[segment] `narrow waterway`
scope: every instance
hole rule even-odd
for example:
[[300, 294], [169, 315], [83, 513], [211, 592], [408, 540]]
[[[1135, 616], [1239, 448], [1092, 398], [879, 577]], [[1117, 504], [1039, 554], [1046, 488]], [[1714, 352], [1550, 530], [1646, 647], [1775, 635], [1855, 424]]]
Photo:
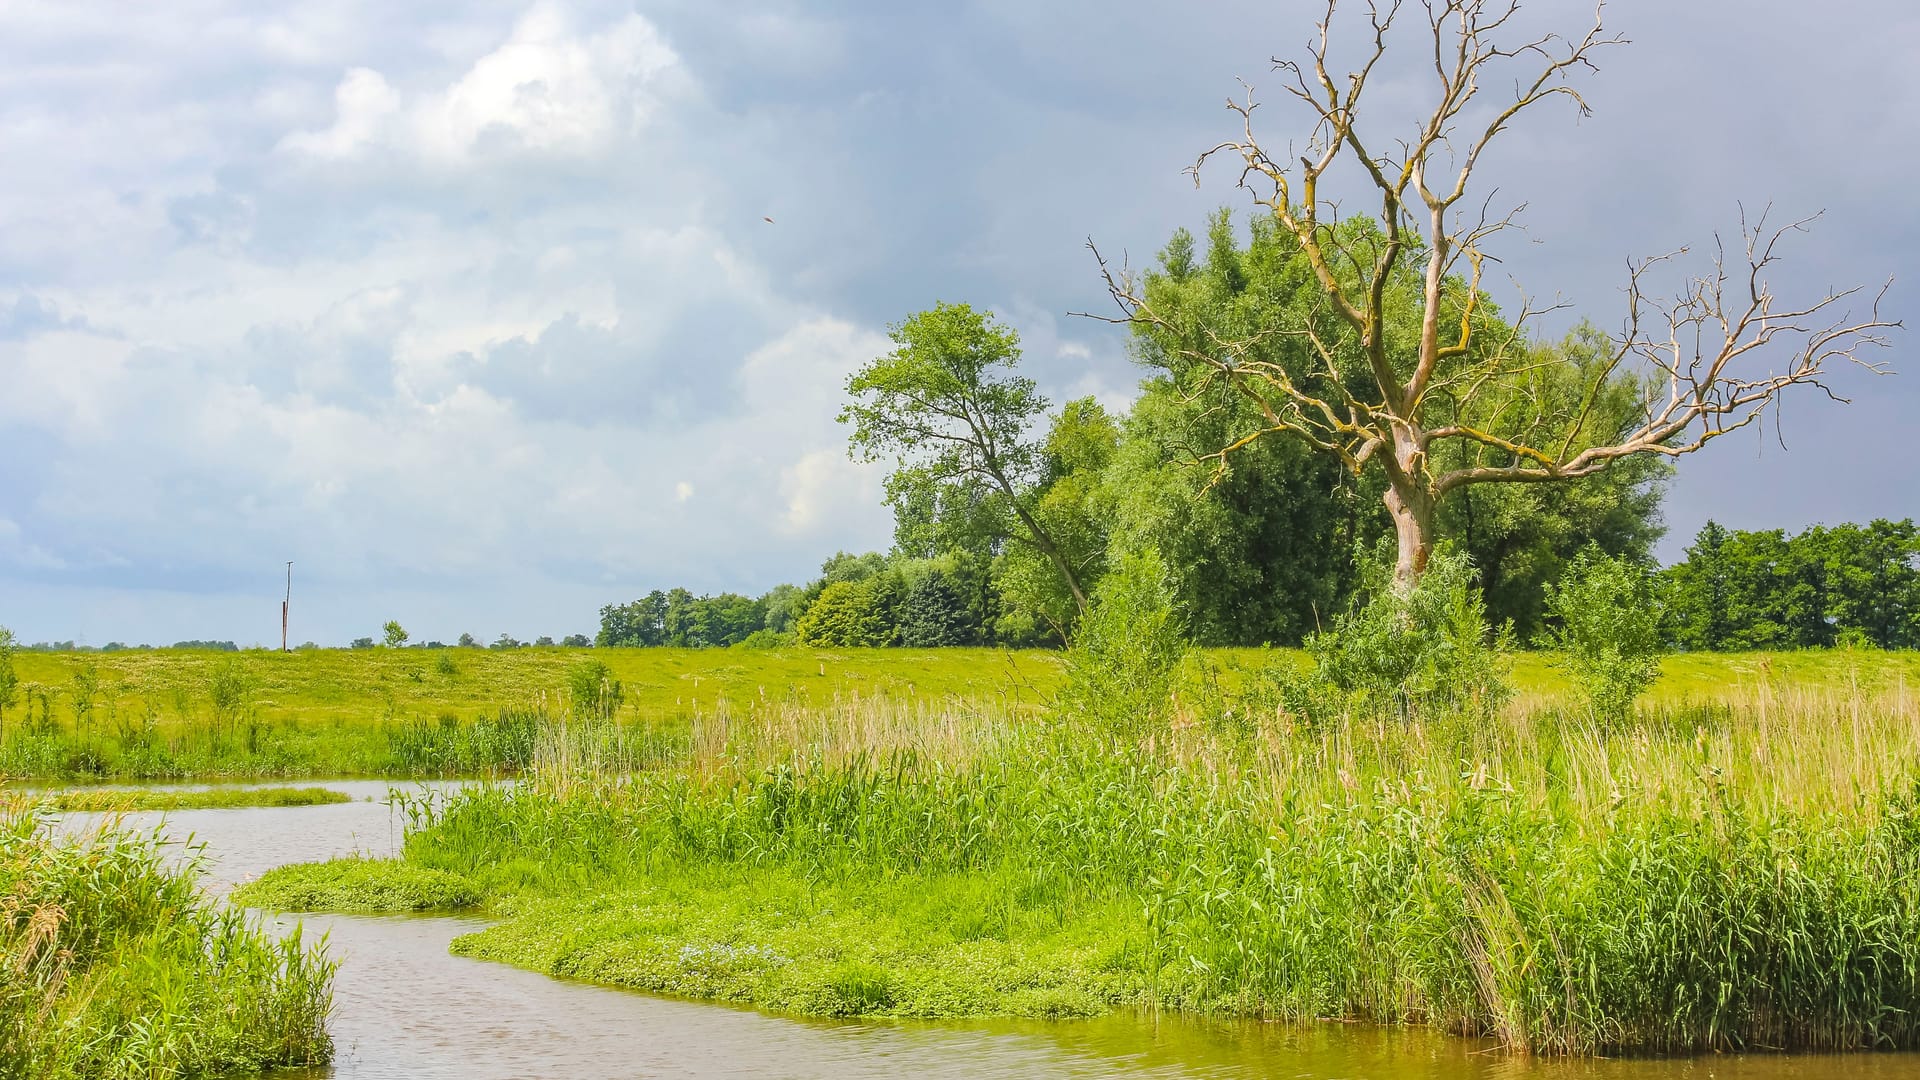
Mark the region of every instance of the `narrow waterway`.
[[[306, 933], [327, 935], [331, 953], [340, 962], [331, 1025], [338, 1052], [334, 1067], [287, 1077], [613, 1080], [617, 1078], [1104, 1077], [1203, 1078], [1279, 1077], [1336, 1080], [1563, 1080], [1798, 1080], [1842, 1076], [1876, 1080], [1920, 1080], [1920, 1055], [1720, 1056], [1689, 1060], [1544, 1062], [1512, 1057], [1486, 1045], [1422, 1032], [1324, 1024], [1304, 1029], [1281, 1025], [1115, 1017], [1083, 1022], [855, 1023], [792, 1020], [727, 1006], [679, 1001], [573, 983], [447, 954], [450, 939], [484, 923], [458, 918], [305, 916]], [[173, 840], [204, 844], [208, 888], [220, 893], [277, 865], [354, 853], [385, 856], [397, 849], [406, 821], [384, 801], [389, 786], [379, 782], [331, 782], [357, 801], [317, 807], [192, 811], [127, 816], [132, 828], [161, 827]]]

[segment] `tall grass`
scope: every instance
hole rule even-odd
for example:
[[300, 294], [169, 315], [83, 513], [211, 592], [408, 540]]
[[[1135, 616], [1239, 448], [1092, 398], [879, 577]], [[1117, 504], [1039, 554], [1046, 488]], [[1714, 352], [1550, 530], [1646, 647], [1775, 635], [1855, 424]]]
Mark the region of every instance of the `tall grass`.
[[[588, 976], [697, 993], [707, 984], [663, 945], [644, 955], [617, 940], [638, 900], [596, 906], [598, 893], [653, 897], [691, 888], [709, 909], [742, 912], [730, 928], [706, 917], [699, 932], [738, 950], [779, 933], [787, 956], [806, 944], [755, 917], [740, 897], [775, 881], [784, 925], [840, 927], [823, 956], [864, 956], [857, 934], [824, 911], [880, 895], [906, 913], [905, 937], [923, 942], [1061, 942], [1057, 966], [1101, 1001], [1304, 1020], [1327, 1017], [1431, 1025], [1542, 1053], [1661, 1052], [1746, 1048], [1920, 1047], [1920, 706], [1898, 686], [1875, 692], [1760, 689], [1713, 707], [1655, 709], [1630, 725], [1595, 726], [1570, 709], [1511, 710], [1491, 724], [1448, 719], [1294, 727], [1286, 714], [1231, 697], [1179, 705], [1169, 726], [1120, 742], [994, 709], [858, 700], [831, 712], [761, 701], [696, 730], [676, 755], [631, 772], [553, 748], [535, 753], [541, 767], [514, 789], [479, 789], [427, 810], [406, 848], [412, 861], [464, 874], [491, 889], [578, 900], [563, 919], [551, 908], [480, 936], [471, 951], [507, 958], [589, 956]], [[907, 995], [812, 998], [794, 987], [799, 963], [728, 984], [727, 995], [788, 1004], [832, 1000], [841, 1011], [910, 1011]], [[995, 1011], [1011, 998], [947, 994], [929, 1008]], [[863, 962], [870, 974], [935, 953], [927, 945]], [[678, 942], [697, 967], [708, 941]], [[665, 918], [644, 932], [671, 944]]]
[[0, 816], [0, 1075], [43, 1078], [180, 1077], [327, 1063], [333, 1048], [324, 1026], [334, 966], [296, 930], [282, 938], [269, 937], [235, 909], [214, 905], [197, 891], [193, 867], [167, 867], [158, 837], [130, 835], [107, 825], [79, 838], [59, 838], [36, 813], [15, 808]]

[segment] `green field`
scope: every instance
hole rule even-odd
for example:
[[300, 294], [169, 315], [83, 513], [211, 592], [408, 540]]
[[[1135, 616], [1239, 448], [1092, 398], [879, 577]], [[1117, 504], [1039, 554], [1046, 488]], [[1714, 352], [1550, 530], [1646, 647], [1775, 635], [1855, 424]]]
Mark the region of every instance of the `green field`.
[[[313, 650], [290, 653], [165, 650], [89, 654], [21, 653], [16, 662], [23, 692], [0, 721], [0, 775], [22, 778], [172, 779], [270, 777], [483, 775], [515, 772], [527, 765], [540, 719], [570, 713], [569, 677], [586, 665], [602, 664], [623, 689], [614, 716], [637, 743], [660, 744], [630, 753], [659, 754], [700, 724], [772, 703], [830, 710], [881, 700], [934, 709], [956, 700], [1037, 716], [1053, 698], [1065, 670], [1060, 652], [980, 649], [730, 650], [525, 648], [514, 650]], [[1809, 650], [1795, 653], [1701, 654], [1668, 657], [1663, 678], [1645, 700], [1650, 707], [1738, 700], [1762, 687], [1878, 692], [1920, 682], [1920, 654]], [[1298, 651], [1241, 649], [1204, 651], [1188, 679], [1197, 684], [1210, 669], [1229, 687], [1261, 666], [1305, 664]], [[1550, 654], [1524, 653], [1515, 656], [1513, 676], [1522, 710], [1553, 700], [1566, 686]]]

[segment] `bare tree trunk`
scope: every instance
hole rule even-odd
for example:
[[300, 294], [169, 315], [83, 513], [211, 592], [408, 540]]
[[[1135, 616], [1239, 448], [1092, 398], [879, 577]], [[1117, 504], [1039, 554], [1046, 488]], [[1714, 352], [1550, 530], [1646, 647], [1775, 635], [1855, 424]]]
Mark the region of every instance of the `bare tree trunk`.
[[1435, 497], [1413, 482], [1390, 483], [1383, 498], [1396, 528], [1397, 554], [1394, 579], [1396, 590], [1404, 594], [1412, 589], [1426, 569], [1435, 544]]

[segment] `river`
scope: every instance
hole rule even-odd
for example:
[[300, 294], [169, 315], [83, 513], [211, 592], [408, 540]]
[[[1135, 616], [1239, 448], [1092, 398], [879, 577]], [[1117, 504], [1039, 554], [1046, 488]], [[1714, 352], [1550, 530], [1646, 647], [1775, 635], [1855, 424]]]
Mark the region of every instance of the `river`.
[[[280, 1074], [284, 1078], [457, 1078], [461, 1080], [769, 1077], [773, 1078], [952, 1077], [1067, 1078], [1309, 1078], [1331, 1080], [1571, 1080], [1779, 1080], [1843, 1076], [1874, 1080], [1920, 1080], [1920, 1053], [1825, 1056], [1740, 1055], [1653, 1061], [1539, 1061], [1507, 1055], [1490, 1045], [1420, 1031], [1328, 1024], [1313, 1027], [1122, 1016], [1074, 1022], [837, 1022], [788, 1019], [730, 1006], [681, 1001], [581, 984], [447, 954], [449, 940], [485, 923], [464, 918], [303, 916], [307, 934], [325, 934], [339, 970], [330, 1025], [338, 1051], [332, 1068]], [[349, 854], [390, 855], [397, 849], [405, 820], [384, 803], [387, 783], [355, 781], [324, 784], [355, 796], [355, 802], [313, 807], [191, 811], [127, 815], [127, 825], [205, 844], [206, 887], [220, 893], [277, 865]]]

